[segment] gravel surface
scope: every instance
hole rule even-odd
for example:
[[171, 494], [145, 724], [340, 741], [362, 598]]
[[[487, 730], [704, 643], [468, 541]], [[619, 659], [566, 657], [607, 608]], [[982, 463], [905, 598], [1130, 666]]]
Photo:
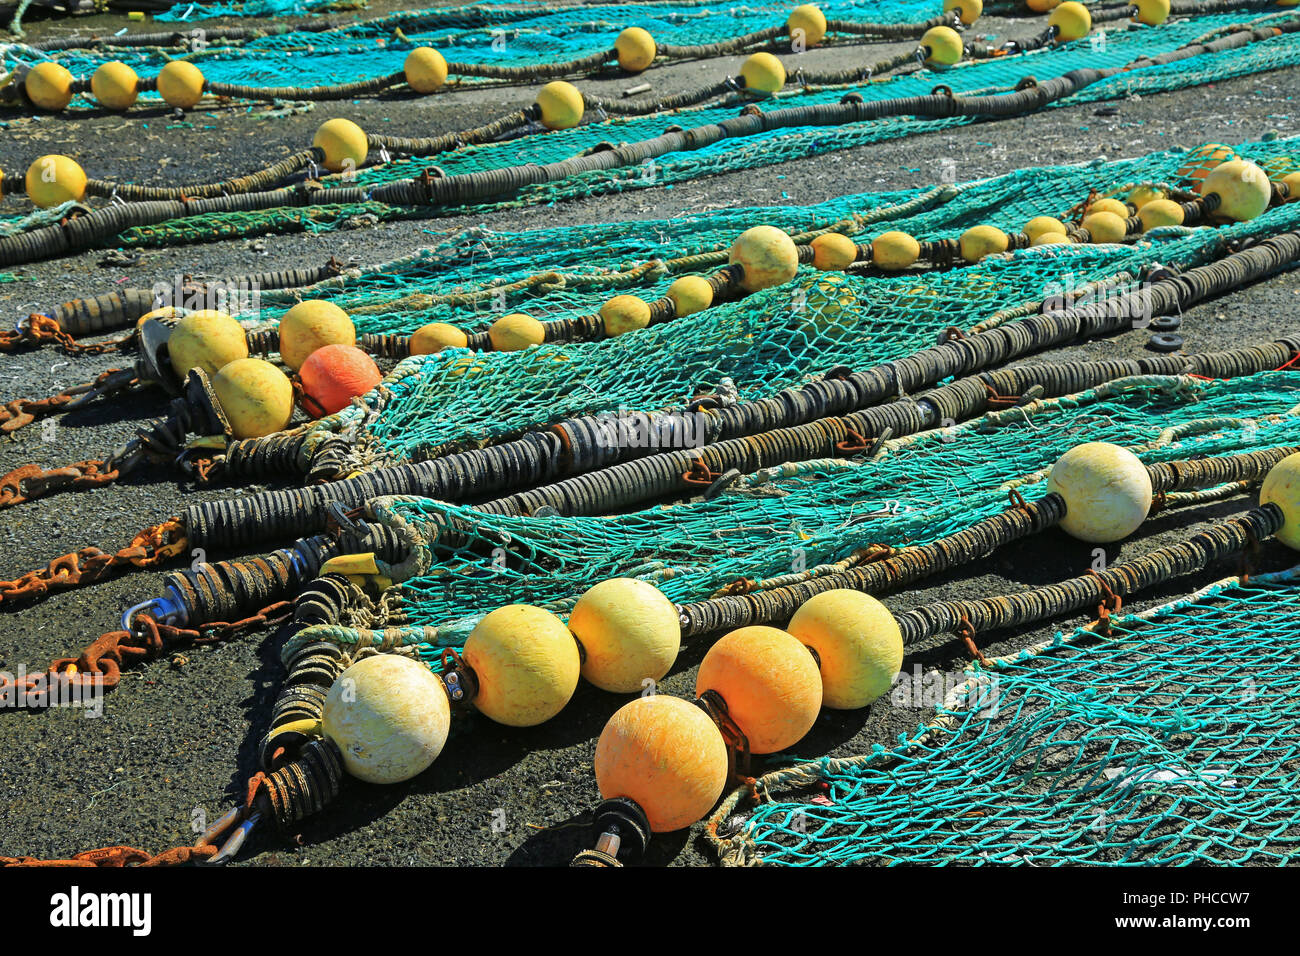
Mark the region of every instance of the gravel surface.
[[[124, 283], [143, 287], [181, 273], [227, 275], [314, 263], [333, 255], [373, 263], [408, 254], [440, 230], [478, 224], [502, 231], [610, 220], [665, 218], [712, 208], [816, 202], [849, 192], [930, 185], [938, 179], [941, 159], [956, 158], [959, 180], [1034, 166], [1121, 157], [1208, 141], [1239, 143], [1268, 133], [1297, 134], [1293, 76], [1275, 73], [1118, 103], [1114, 115], [1090, 105], [921, 136], [654, 190], [468, 218], [399, 222], [365, 230], [148, 250], [134, 268], [99, 267], [102, 250], [15, 270], [21, 281], [0, 285], [4, 321]], [[256, 766], [256, 748], [281, 676], [274, 634], [263, 630], [219, 648], [187, 652], [128, 671], [95, 720], [77, 710], [0, 714], [0, 855], [65, 856], [87, 848], [124, 843], [156, 850], [191, 842], [195, 811], [211, 819], [232, 801]], [[584, 684], [561, 716], [532, 731], [503, 728], [475, 715], [457, 715], [448, 748], [430, 770], [407, 784], [380, 788], [351, 781], [333, 809], [288, 835], [263, 834], [240, 859], [246, 865], [561, 864], [588, 842], [589, 809], [599, 800], [590, 768], [596, 736], [620, 699]], [[390, 134], [423, 135], [466, 126], [531, 101], [529, 87], [498, 87], [414, 100], [397, 97], [318, 107], [310, 114], [270, 120], [242, 107], [200, 111], [180, 127], [164, 112], [23, 120], [1, 114], [0, 167], [15, 170], [44, 152], [72, 152], [93, 175], [172, 185], [241, 172], [302, 147], [322, 119], [339, 114]], [[228, 487], [197, 489], [156, 468], [121, 484], [20, 506], [0, 513], [0, 578], [10, 578], [84, 545], [120, 548], [141, 528], [177, 512], [185, 501], [230, 494]], [[114, 628], [120, 611], [159, 590], [162, 573], [136, 572], [27, 607], [0, 606], [0, 669], [38, 668]], [[1004, 550], [989, 560], [887, 599], [896, 610], [936, 600], [1001, 593], [1080, 574], [1091, 564], [1091, 547], [1054, 532]], [[63, 417], [53, 430], [32, 426], [0, 445], [0, 473], [29, 461], [48, 466], [104, 455], [163, 407], [159, 394], [142, 393]], [[1294, 271], [1191, 309], [1182, 328], [1189, 352], [1233, 347], [1295, 331], [1300, 285]], [[861, 713], [825, 713], [797, 751], [800, 756], [857, 754], [913, 730], [928, 712], [879, 702]], [[0, 400], [47, 395], [121, 363], [121, 356], [77, 357], [47, 349], [0, 356]], [[1111, 562], [1181, 540], [1204, 523], [1250, 505], [1242, 498], [1155, 518], [1142, 538], [1107, 549]], [[697, 829], [655, 839], [648, 863], [701, 866], [713, 860]], [[680, 90], [720, 75], [738, 61], [675, 64], [651, 72], [656, 91]], [[1147, 336], [1137, 331], [1056, 351], [1052, 360], [1141, 355]], [[1028, 644], [1085, 620], [1080, 617], [981, 638], [989, 655]], [[966, 660], [959, 646], [937, 644], [909, 655], [906, 663], [953, 674]], [[689, 695], [706, 641], [686, 647], [662, 691]], [[1222, 565], [1128, 604], [1144, 608], [1236, 570]], [[843, 64], [852, 47], [809, 52], [813, 64]], [[1285, 550], [1271, 542], [1262, 551], [1265, 570], [1291, 564]], [[1026, 25], [987, 21], [982, 31], [1028, 35]], [[58, 24], [31, 24], [31, 36], [48, 35]], [[616, 91], [627, 80], [592, 83]]]

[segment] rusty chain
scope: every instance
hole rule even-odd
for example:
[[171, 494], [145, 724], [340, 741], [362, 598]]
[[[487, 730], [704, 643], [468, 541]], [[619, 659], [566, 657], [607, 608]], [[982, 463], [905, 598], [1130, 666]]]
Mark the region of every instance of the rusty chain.
[[11, 434], [28, 425], [57, 411], [78, 397], [101, 387], [113, 376], [124, 370], [118, 369], [109, 369], [96, 377], [94, 381], [73, 387], [55, 395], [42, 399], [28, 399], [18, 398], [0, 406], [0, 434]]
[[40, 345], [50, 342], [58, 343], [68, 354], [98, 355], [121, 350], [123, 346], [134, 340], [135, 332], [102, 343], [80, 344], [51, 317], [33, 313], [17, 329], [0, 331], [0, 352], [11, 352], [23, 345]]
[[18, 699], [20, 693], [26, 707], [39, 709], [47, 705], [55, 679], [83, 690], [111, 690], [119, 685], [123, 667], [154, 660], [179, 648], [216, 644], [229, 640], [244, 632], [284, 621], [292, 614], [292, 602], [278, 601], [250, 616], [234, 622], [212, 622], [197, 628], [183, 628], [160, 623], [146, 613], [137, 615], [134, 631], [116, 630], [103, 634], [84, 649], [79, 656], [54, 659], [46, 671], [0, 681], [0, 699]]
[[23, 599], [40, 600], [53, 591], [69, 589], [101, 580], [113, 572], [128, 565], [145, 568], [159, 564], [185, 552], [188, 547], [188, 538], [183, 534], [181, 518], [173, 517], [164, 522], [144, 529], [136, 535], [128, 546], [112, 555], [93, 545], [54, 559], [46, 567], [29, 572], [11, 581], [0, 581], [0, 604]]

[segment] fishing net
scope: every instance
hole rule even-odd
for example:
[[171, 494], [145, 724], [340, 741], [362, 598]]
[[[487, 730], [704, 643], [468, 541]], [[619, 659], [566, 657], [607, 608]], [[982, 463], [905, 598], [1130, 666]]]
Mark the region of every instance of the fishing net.
[[[788, 4], [708, 2], [691, 4], [663, 3], [577, 5], [556, 9], [540, 5], [477, 4], [466, 7], [404, 11], [329, 30], [298, 30], [231, 44], [214, 37], [211, 45], [186, 57], [200, 67], [209, 80], [259, 86], [312, 86], [381, 76], [401, 70], [406, 54], [416, 46], [432, 46], [456, 61], [516, 67], [569, 60], [612, 49], [620, 31], [634, 25], [648, 30], [660, 45], [686, 46], [716, 43], [784, 23], [791, 9]], [[924, 22], [941, 12], [938, 0], [885, 0], [881, 2], [835, 2], [819, 4], [827, 18], [888, 24]], [[168, 60], [160, 49], [125, 47], [113, 52], [70, 51], [59, 58], [74, 74], [88, 73], [118, 55], [141, 75], [154, 75]], [[271, 15], [286, 16], [329, 5], [318, 0], [261, 0], [253, 9], [285, 6]], [[157, 20], [164, 22], [191, 22], [179, 6]], [[226, 16], [226, 5], [197, 8], [210, 16]], [[250, 13], [246, 3], [244, 16], [267, 16], [268, 12]], [[398, 28], [405, 39], [393, 35]]]
[[[885, 442], [882, 456], [870, 461], [824, 460], [793, 463], [747, 475], [712, 498], [609, 515], [581, 517], [502, 515], [426, 498], [388, 499], [383, 520], [412, 526], [428, 556], [426, 571], [399, 585], [387, 601], [396, 621], [415, 628], [409, 636], [431, 660], [447, 645], [459, 645], [483, 614], [508, 603], [534, 603], [563, 614], [586, 587], [611, 577], [643, 577], [679, 604], [711, 597], [742, 579], [751, 592], [833, 572], [854, 562], [865, 549], [924, 545], [1005, 510], [1009, 487], [1029, 498], [1044, 493], [1047, 472], [1061, 454], [1084, 441], [1106, 441], [1130, 447], [1146, 463], [1222, 455], [1300, 442], [1300, 373], [1277, 371], [1223, 381], [1198, 382], [1181, 376], [1124, 379], [1078, 394], [988, 415], [961, 425]], [[437, 627], [437, 646], [427, 642], [425, 627]]]
[[[940, 74], [926, 69], [880, 81], [832, 88], [793, 88], [766, 101], [765, 110], [835, 104], [847, 93], [856, 93], [867, 105], [930, 94], [939, 81], [959, 96], [1007, 93], [1022, 84], [1082, 68], [1115, 69], [1134, 63], [1133, 68], [1093, 83], [1050, 104], [1069, 105], [1178, 89], [1286, 67], [1300, 61], [1300, 32], [1294, 32], [1295, 13], [1251, 18], [1249, 27], [1290, 24], [1291, 30], [1261, 36], [1242, 47], [1206, 51], [1168, 63], [1137, 62], [1140, 58], [1160, 56], [1243, 27], [1238, 16], [1215, 15], [1168, 23], [1160, 27], [1113, 30], [1100, 41], [1084, 40], [1027, 53], [965, 63]], [[539, 167], [621, 143], [643, 143], [675, 125], [698, 131], [735, 116], [737, 103], [631, 117], [601, 118], [574, 129], [556, 132], [532, 131], [506, 141], [466, 145], [430, 156], [403, 159], [361, 169], [351, 178], [326, 178], [326, 191], [339, 190], [340, 204], [325, 204], [315, 195], [311, 208], [248, 208], [229, 202], [238, 211], [216, 211], [176, 218], [161, 212], [155, 221], [113, 229], [113, 242], [128, 245], [174, 245], [289, 229], [321, 231], [421, 214], [425, 207], [370, 200], [372, 191], [425, 175], [450, 177]], [[463, 213], [538, 204], [640, 188], [668, 188], [677, 182], [768, 165], [976, 121], [977, 115], [922, 118], [906, 116], [828, 126], [803, 125], [723, 138], [704, 146], [674, 150], [644, 162], [597, 169], [556, 171], [554, 181], [528, 181], [497, 196], [435, 204], [440, 213]]]
[[[730, 381], [740, 401], [766, 397], [839, 365], [857, 368], [893, 360], [927, 346], [947, 328], [967, 329], [1002, 312], [1009, 322], [1037, 310], [1036, 303], [1084, 296], [1092, 283], [1113, 281], [1115, 293], [1133, 287], [1153, 262], [1185, 269], [1218, 258], [1226, 243], [1300, 227], [1300, 203], [1276, 207], [1252, 222], [1211, 229], [1164, 229], [1129, 245], [1078, 245], [1031, 248], [955, 269], [910, 275], [827, 276], [807, 266], [792, 283], [625, 336], [593, 342], [548, 343], [520, 353], [455, 350], [407, 359], [393, 372], [377, 415], [357, 407], [344, 414], [344, 421], [361, 421], [379, 453], [394, 460], [417, 458], [449, 442], [497, 437], [576, 414], [677, 407]], [[335, 292], [327, 283], [311, 294], [336, 300], [364, 331], [411, 331], [428, 321], [447, 321], [476, 332], [507, 311], [523, 311], [553, 321], [592, 312], [627, 282], [617, 279], [628, 263], [715, 254], [719, 264], [731, 240], [747, 225], [764, 220], [796, 234], [838, 224], [867, 238], [893, 228], [933, 239], [953, 237], [981, 222], [1016, 231], [1035, 214], [1063, 215], [1093, 189], [1121, 192], [1131, 184], [1150, 181], [1185, 186], [1196, 167], [1181, 150], [1113, 163], [1024, 170], [962, 186], [846, 197], [815, 206], [727, 212], [622, 227], [586, 226], [519, 234], [493, 234], [475, 230], [454, 235], [412, 261], [365, 273]], [[562, 273], [554, 292], [529, 289], [474, 301], [438, 303], [435, 297], [514, 282], [548, 271]], [[1290, 170], [1298, 142], [1294, 139], [1244, 145], [1241, 154]], [[633, 291], [650, 300], [696, 265], [637, 280]], [[263, 302], [265, 317], [281, 309], [273, 292]]]
[[1286, 572], [1225, 581], [1155, 610], [1111, 620], [1109, 638], [1085, 628], [968, 671], [968, 678], [937, 709], [937, 718], [897, 746], [850, 758], [824, 760], [766, 774], [757, 786], [767, 799], [726, 821], [738, 798], [734, 794], [713, 818], [723, 862], [792, 865], [866, 864], [1053, 865], [1280, 865], [1288, 862], [1300, 837], [1300, 703], [1293, 691], [1300, 669], [1293, 645], [1300, 632], [1300, 568]]

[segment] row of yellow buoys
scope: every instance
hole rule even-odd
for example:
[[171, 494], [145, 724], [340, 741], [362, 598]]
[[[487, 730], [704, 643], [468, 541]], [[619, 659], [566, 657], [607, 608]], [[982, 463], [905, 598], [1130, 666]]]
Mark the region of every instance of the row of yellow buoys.
[[[721, 796], [728, 780], [728, 733], [739, 730], [750, 753], [762, 755], [788, 750], [811, 730], [822, 708], [857, 710], [885, 696], [902, 667], [904, 651], [899, 625], [886, 607], [868, 594], [846, 589], [828, 590], [803, 603], [784, 628], [753, 624], [728, 633], [710, 648], [699, 665], [694, 692], [708, 710], [689, 700], [653, 693], [653, 686], [671, 670], [679, 651], [680, 629], [675, 606], [648, 582], [626, 578], [603, 581], [580, 596], [567, 623], [542, 608], [513, 604], [488, 613], [468, 637], [457, 676], [441, 680], [416, 659], [388, 654], [367, 658], [345, 669], [329, 691], [319, 732], [339, 745], [348, 772], [372, 783], [394, 783], [414, 777], [433, 763], [449, 736], [450, 696], [469, 703], [494, 722], [515, 727], [535, 726], [556, 716], [573, 696], [581, 675], [606, 692], [643, 694], [614, 712], [599, 736], [594, 757], [596, 783], [603, 799], [624, 798], [638, 804], [656, 834], [684, 828], [703, 818]], [[1068, 450], [1051, 469], [1047, 488], [1067, 503], [1062, 530], [1086, 542], [1115, 542], [1132, 534], [1148, 516], [1154, 500], [1151, 479], [1143, 463], [1128, 449], [1094, 441]], [[1285, 519], [1279, 538], [1290, 547], [1300, 547], [1300, 453], [1283, 460], [1270, 471], [1261, 488], [1261, 504], [1276, 503]]]
[[[25, 77], [23, 87], [29, 100], [40, 109], [58, 112], [66, 108], [73, 98], [74, 77], [64, 66], [48, 60], [33, 67]], [[141, 86], [137, 73], [121, 60], [100, 64], [91, 77], [91, 93], [100, 106], [121, 112], [135, 105]], [[155, 88], [165, 103], [179, 109], [192, 109], [200, 100], [208, 83], [198, 65], [178, 58], [167, 63], [156, 77]], [[411, 51], [403, 62], [403, 78], [410, 89], [423, 95], [436, 92], [446, 84], [450, 69], [441, 52], [423, 45]], [[1029, 0], [1031, 9], [1050, 13], [1049, 25], [1055, 29], [1057, 43], [1080, 39], [1091, 31], [1092, 23], [1088, 8], [1075, 0]], [[553, 129], [570, 128], [581, 118], [581, 97], [570, 83], [548, 83], [539, 99], [545, 124]], [[644, 27], [628, 27], [618, 35], [613, 52], [622, 70], [636, 74], [650, 67], [659, 52], [655, 39]], [[785, 85], [786, 71], [780, 60], [769, 52], [751, 54], [740, 70], [747, 89], [764, 93], [775, 93]], [[963, 38], [949, 26], [930, 28], [920, 41], [928, 65], [939, 67], [954, 65], [963, 55]], [[821, 43], [827, 31], [827, 20], [817, 5], [807, 4], [794, 8], [785, 25], [791, 39], [806, 48]], [[1170, 13], [1170, 0], [1134, 0], [1135, 20], [1152, 25], [1163, 23]], [[973, 24], [983, 11], [983, 0], [944, 0], [944, 11], [955, 11], [963, 24]], [[1293, 5], [1300, 0], [1282, 0], [1282, 5]]]
[[[74, 76], [65, 68], [52, 60], [34, 66], [24, 79], [24, 90], [33, 104], [44, 110], [61, 111], [69, 105], [73, 96]], [[129, 109], [136, 102], [140, 89], [140, 78], [129, 65], [120, 61], [110, 61], [99, 66], [91, 77], [91, 94], [104, 108], [120, 111]], [[200, 69], [190, 61], [178, 59], [165, 64], [156, 79], [156, 89], [166, 104], [188, 110], [198, 103], [207, 83]], [[411, 51], [403, 62], [403, 78], [410, 89], [421, 94], [433, 93], [444, 87], [449, 75], [449, 67], [441, 52], [422, 45]], [[641, 73], [650, 66], [658, 54], [658, 46], [652, 35], [642, 27], [627, 27], [617, 36], [613, 52], [620, 68], [629, 73]], [[787, 19], [786, 28], [792, 42], [811, 47], [821, 43], [827, 33], [827, 21], [821, 10], [813, 3], [795, 7]], [[983, 10], [982, 0], [944, 0], [944, 11], [957, 10], [964, 24], [972, 24]], [[761, 60], [766, 68], [752, 71], [767, 86], [775, 74], [769, 63]], [[784, 84], [784, 68], [779, 73]]]

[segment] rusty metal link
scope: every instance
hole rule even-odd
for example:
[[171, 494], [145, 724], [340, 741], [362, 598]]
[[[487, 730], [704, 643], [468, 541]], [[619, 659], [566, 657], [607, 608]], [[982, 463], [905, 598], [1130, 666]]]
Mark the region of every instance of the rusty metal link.
[[962, 640], [973, 659], [977, 660], [981, 665], [987, 668], [992, 665], [975, 642], [976, 633], [967, 616], [963, 613], [955, 630], [955, 635]]
[[117, 479], [120, 471], [115, 467], [111, 467], [102, 459], [89, 459], [65, 466], [46, 470], [35, 464], [23, 465], [0, 477], [0, 509], [40, 498], [64, 489], [81, 489], [105, 485]]
[[16, 691], [21, 689], [25, 708], [38, 709], [46, 707], [55, 679], [87, 689], [112, 690], [120, 684], [122, 670], [129, 665], [154, 660], [176, 649], [224, 642], [246, 631], [282, 622], [292, 616], [292, 602], [280, 601], [267, 606], [252, 616], [233, 622], [213, 622], [195, 630], [158, 623], [152, 616], [142, 613], [135, 618], [133, 631], [117, 630], [103, 634], [85, 648], [79, 656], [54, 659], [45, 672], [9, 679], [0, 684], [0, 699], [17, 699]]
[[747, 780], [751, 774], [751, 754], [748, 738], [730, 714], [726, 700], [715, 690], [710, 689], [704, 691], [693, 703], [702, 708], [718, 728], [726, 744], [728, 756], [728, 776]]
[[852, 427], [847, 427], [845, 440], [835, 443], [835, 450], [845, 454], [856, 454], [867, 450], [868, 444], [866, 437]]
[[712, 471], [707, 465], [703, 458], [697, 458], [692, 461], [690, 469], [682, 474], [681, 478], [687, 485], [707, 487], [713, 484], [721, 475]]
[[101, 374], [92, 382], [72, 387], [61, 393], [42, 399], [14, 399], [0, 407], [0, 434], [11, 434], [28, 425], [57, 411], [83, 394], [93, 391], [106, 383], [110, 377], [120, 373], [122, 369], [111, 369]]
[[1087, 572], [1097, 583], [1103, 594], [1102, 599], [1098, 606], [1095, 633], [1108, 638], [1111, 632], [1111, 617], [1121, 610], [1123, 603], [1122, 597], [1114, 592], [1107, 582], [1094, 570], [1090, 568]]
[[1033, 514], [1028, 504], [1022, 494], [1015, 487], [1008, 490], [1008, 497], [1011, 509], [1021, 510], [1027, 514]]
[[80, 344], [51, 317], [39, 314], [33, 314], [16, 329], [0, 332], [0, 352], [11, 352], [23, 345], [40, 345], [50, 342], [58, 343], [67, 353], [93, 355], [122, 350], [123, 346], [134, 340], [135, 332], [103, 343]]
[[120, 868], [130, 866], [171, 866], [203, 861], [218, 853], [218, 847], [211, 845], [176, 847], [154, 855], [142, 850], [127, 846], [108, 847], [85, 851], [67, 859], [41, 859], [33, 857], [0, 857], [0, 868], [8, 867]]
[[181, 518], [173, 517], [160, 524], [148, 527], [137, 534], [129, 545], [113, 555], [93, 546], [55, 558], [44, 568], [31, 571], [12, 581], [0, 581], [0, 604], [23, 599], [40, 600], [53, 591], [68, 589], [95, 582], [123, 566], [151, 567], [186, 552], [189, 540], [182, 532]]

